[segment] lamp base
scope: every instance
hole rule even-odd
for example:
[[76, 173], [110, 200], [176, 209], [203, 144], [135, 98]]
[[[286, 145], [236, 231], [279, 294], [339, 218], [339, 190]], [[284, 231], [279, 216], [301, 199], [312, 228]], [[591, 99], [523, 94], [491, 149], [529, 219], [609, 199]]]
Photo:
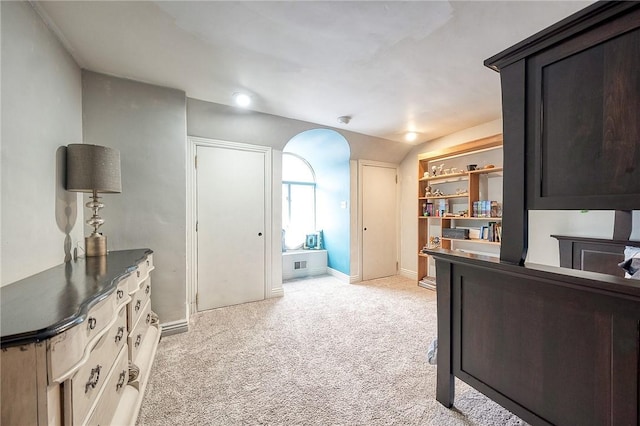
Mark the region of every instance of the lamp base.
[[97, 233], [92, 233], [91, 235], [85, 238], [85, 249], [87, 257], [92, 257], [103, 256], [107, 255], [107, 239], [104, 235]]

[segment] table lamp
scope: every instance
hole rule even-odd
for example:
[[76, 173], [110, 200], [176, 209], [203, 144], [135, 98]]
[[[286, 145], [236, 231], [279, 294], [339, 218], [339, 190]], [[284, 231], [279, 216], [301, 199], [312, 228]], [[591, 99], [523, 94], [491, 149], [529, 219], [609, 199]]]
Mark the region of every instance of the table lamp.
[[85, 237], [85, 251], [87, 257], [103, 256], [107, 254], [107, 245], [106, 236], [98, 232], [99, 227], [105, 222], [97, 213], [104, 205], [100, 200], [98, 193], [121, 193], [121, 181], [120, 154], [118, 150], [102, 146], [86, 144], [70, 144], [67, 148], [67, 180], [66, 187], [68, 191], [92, 193], [92, 200], [85, 205], [94, 212], [92, 217], [85, 222], [94, 229], [90, 236]]

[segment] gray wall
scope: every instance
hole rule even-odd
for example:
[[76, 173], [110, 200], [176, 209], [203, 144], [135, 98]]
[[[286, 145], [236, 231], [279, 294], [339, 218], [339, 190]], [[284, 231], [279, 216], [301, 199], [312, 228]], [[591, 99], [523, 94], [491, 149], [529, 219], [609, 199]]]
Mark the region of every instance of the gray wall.
[[[281, 228], [281, 152], [289, 140], [304, 131], [327, 127], [312, 123], [266, 114], [248, 111], [233, 107], [187, 98], [187, 135], [221, 140], [274, 147], [272, 216], [273, 220], [273, 235], [277, 234]], [[336, 128], [328, 128], [339, 132], [350, 145], [351, 195], [350, 269], [350, 280], [355, 282], [358, 271], [359, 249], [357, 235], [357, 165], [356, 160], [368, 160], [389, 162], [398, 164], [411, 149], [411, 145], [386, 140]], [[273, 273], [272, 279], [274, 288], [281, 286], [281, 253], [278, 237], [272, 251], [273, 263], [272, 267]]]
[[288, 141], [301, 132], [312, 129], [327, 128], [334, 130], [343, 135], [350, 145], [352, 160], [363, 159], [399, 163], [411, 149], [411, 145], [391, 141], [344, 130], [277, 116], [244, 110], [236, 108], [189, 98], [187, 102], [187, 127], [189, 135], [207, 138], [266, 146], [270, 146], [278, 150], [282, 150]]
[[82, 71], [83, 95], [83, 126], [84, 142], [112, 147], [121, 151], [122, 194], [105, 194], [102, 213], [105, 223], [101, 229], [108, 239], [108, 248], [112, 250], [146, 247], [153, 249], [156, 268], [152, 275], [152, 302], [162, 324], [186, 319], [186, 164], [186, 98], [184, 92], [90, 72]]
[[1, 89], [1, 242], [1, 285], [8, 284], [63, 262], [77, 240], [82, 240], [82, 209], [78, 207], [79, 194], [64, 191], [65, 161], [64, 145], [82, 142], [82, 121], [81, 74], [78, 66], [27, 2], [0, 2], [1, 18], [1, 60], [2, 66]]

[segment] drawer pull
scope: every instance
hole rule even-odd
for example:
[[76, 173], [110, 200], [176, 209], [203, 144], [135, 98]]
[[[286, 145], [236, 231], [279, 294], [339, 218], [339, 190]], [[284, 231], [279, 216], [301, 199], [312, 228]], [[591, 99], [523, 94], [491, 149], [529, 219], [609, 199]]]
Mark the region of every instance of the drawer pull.
[[134, 345], [136, 348], [140, 345], [142, 338], [142, 334], [138, 334], [135, 342]]
[[148, 313], [146, 318], [146, 322], [148, 325], [151, 321], [151, 315], [152, 314]]
[[140, 272], [138, 269], [137, 274], [138, 279], [140, 276]]
[[97, 321], [94, 317], [90, 317], [88, 320], [88, 329], [91, 330], [95, 329], [96, 325], [97, 325]]
[[118, 331], [115, 337], [115, 342], [116, 344], [120, 342], [122, 340], [124, 332], [124, 327], [118, 327]]
[[150, 285], [148, 284], [145, 289], [145, 294], [149, 294], [150, 290]]
[[116, 385], [116, 391], [117, 391], [123, 387], [126, 377], [126, 370], [123, 370], [120, 374], [118, 382]]
[[139, 298], [139, 301], [138, 299], [134, 308], [134, 309], [137, 313], [140, 309], [141, 305], [141, 301]]
[[93, 389], [95, 388], [99, 380], [100, 375], [101, 367], [100, 365], [95, 366], [97, 367], [91, 369], [91, 371], [89, 379], [85, 386], [85, 393], [87, 393], [91, 387], [92, 390]]
[[122, 299], [124, 295], [124, 291], [120, 289], [118, 290], [117, 291], [117, 297], [118, 299]]
[[148, 267], [150, 265], [150, 261], [148, 260], [146, 260], [146, 263]]

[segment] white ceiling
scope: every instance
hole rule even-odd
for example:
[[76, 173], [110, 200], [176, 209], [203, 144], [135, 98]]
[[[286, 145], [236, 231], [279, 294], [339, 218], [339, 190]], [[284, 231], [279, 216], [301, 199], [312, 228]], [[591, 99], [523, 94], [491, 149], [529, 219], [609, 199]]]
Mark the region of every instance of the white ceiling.
[[[484, 60], [591, 3], [582, 1], [497, 2], [493, 1], [297, 1], [279, 2], [257, 1], [160, 1], [148, 2], [84, 1], [43, 1], [34, 4], [82, 68], [141, 81], [184, 90], [188, 97], [230, 105], [233, 92], [247, 91], [253, 98], [252, 110], [306, 121], [402, 142], [404, 133], [411, 130], [419, 132], [416, 144], [501, 117], [499, 75], [482, 65]], [[353, 116], [348, 125], [338, 123], [337, 116]]]

